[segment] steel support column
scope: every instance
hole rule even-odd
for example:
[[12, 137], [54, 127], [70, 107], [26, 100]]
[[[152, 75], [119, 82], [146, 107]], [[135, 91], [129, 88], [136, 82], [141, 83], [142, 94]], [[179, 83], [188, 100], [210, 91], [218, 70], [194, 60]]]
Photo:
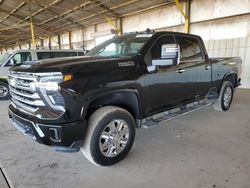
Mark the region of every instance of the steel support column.
[[58, 46], [60, 50], [61, 48], [61, 41], [60, 34], [57, 35], [58, 39]]
[[41, 48], [44, 48], [44, 40], [42, 39], [40, 39]]
[[121, 36], [123, 33], [123, 18], [121, 16], [118, 20], [119, 29]]
[[188, 25], [187, 32], [190, 33], [190, 25], [191, 11], [191, 1], [193, 0], [186, 0], [186, 13], [188, 20]]
[[73, 49], [71, 35], [71, 31], [68, 32], [69, 42], [69, 49]]
[[51, 42], [51, 37], [49, 37], [49, 44], [48, 45], [50, 51], [52, 49]]
[[30, 0], [28, 1], [29, 5], [29, 18], [30, 24], [31, 38], [31, 45], [30, 49], [36, 49], [35, 34], [33, 22], [33, 19], [31, 11], [31, 5], [32, 1]]
[[[175, 0], [175, 2], [183, 17], [184, 17], [185, 20], [185, 27], [184, 27], [184, 30], [187, 33], [189, 32], [189, 18], [186, 13], [184, 12], [183, 8], [179, 2], [179, 0]], [[187, 4], [190, 4], [190, 1], [188, 0], [187, 1], [189, 1], [189, 3], [187, 2]], [[187, 5], [190, 6], [190, 5]], [[190, 12], [190, 11], [189, 12]]]
[[118, 35], [120, 35], [121, 34], [121, 30], [117, 27], [117, 22], [106, 16], [106, 20], [113, 28]]

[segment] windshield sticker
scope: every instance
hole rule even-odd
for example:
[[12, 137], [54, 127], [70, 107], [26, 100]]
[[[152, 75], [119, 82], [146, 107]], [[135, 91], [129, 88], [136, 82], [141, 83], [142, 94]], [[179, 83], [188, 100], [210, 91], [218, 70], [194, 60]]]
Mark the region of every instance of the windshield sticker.
[[135, 62], [131, 61], [126, 61], [128, 62], [118, 62], [118, 66], [120, 67], [124, 67], [135, 66]]
[[152, 37], [153, 34], [138, 34], [137, 33], [136, 38], [148, 38]]

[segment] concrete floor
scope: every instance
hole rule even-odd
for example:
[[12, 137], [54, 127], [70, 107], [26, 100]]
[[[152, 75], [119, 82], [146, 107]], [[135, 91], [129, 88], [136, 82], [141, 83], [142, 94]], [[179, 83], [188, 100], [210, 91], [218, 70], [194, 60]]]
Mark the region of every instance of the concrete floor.
[[173, 188], [250, 188], [250, 90], [238, 89], [235, 95], [234, 101], [230, 110], [226, 113], [213, 111], [211, 106], [173, 120], [161, 126], [137, 130], [135, 143], [129, 155], [121, 162], [111, 167], [97, 167], [88, 162], [80, 153], [71, 154], [59, 153], [55, 152], [46, 146], [40, 145], [25, 137], [15, 129], [7, 119], [7, 110], [8, 102], [1, 101], [0, 124], [0, 162], [5, 168], [15, 187], [22, 188], [34, 187], [51, 188], [72, 188], [80, 187], [93, 188], [98, 187], [123, 188], [121, 187], [152, 188], [164, 187]]

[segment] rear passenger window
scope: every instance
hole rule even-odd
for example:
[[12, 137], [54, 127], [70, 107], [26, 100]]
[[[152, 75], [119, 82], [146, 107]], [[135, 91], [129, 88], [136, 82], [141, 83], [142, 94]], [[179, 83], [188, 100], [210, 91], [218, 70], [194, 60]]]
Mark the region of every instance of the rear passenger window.
[[70, 57], [77, 56], [77, 52], [57, 52], [53, 51], [55, 52], [37, 52], [37, 55], [39, 60], [53, 58], [68, 57]]
[[54, 56], [54, 58], [64, 57], [68, 57], [77, 56], [77, 52], [53, 52]]
[[50, 55], [50, 53], [48, 52], [38, 52], [37, 54], [38, 60], [47, 59], [51, 58]]
[[78, 52], [78, 56], [84, 56], [86, 54], [83, 52]]
[[196, 38], [192, 38], [183, 36], [176, 36], [176, 41], [180, 46], [180, 54], [181, 56], [180, 60], [183, 61], [192, 61], [203, 60], [201, 49], [197, 39]]

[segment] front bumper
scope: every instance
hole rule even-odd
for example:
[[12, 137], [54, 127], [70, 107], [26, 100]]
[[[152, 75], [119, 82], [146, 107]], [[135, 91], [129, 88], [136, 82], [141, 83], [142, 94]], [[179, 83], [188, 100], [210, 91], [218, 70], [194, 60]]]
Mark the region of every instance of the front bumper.
[[86, 128], [86, 121], [82, 121], [64, 124], [55, 124], [57, 125], [49, 124], [41, 124], [37, 122], [32, 121], [30, 116], [25, 115], [21, 113], [17, 110], [11, 105], [9, 107], [9, 117], [12, 122], [17, 129], [30, 138], [40, 143], [45, 145], [52, 146], [56, 151], [69, 152], [75, 152], [79, 151], [81, 145], [83, 140]]

